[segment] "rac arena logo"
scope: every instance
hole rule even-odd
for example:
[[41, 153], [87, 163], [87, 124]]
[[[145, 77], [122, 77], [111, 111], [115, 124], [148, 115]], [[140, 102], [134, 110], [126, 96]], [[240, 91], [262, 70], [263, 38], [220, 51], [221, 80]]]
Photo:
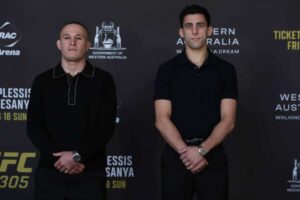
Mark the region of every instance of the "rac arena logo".
[[9, 22], [5, 22], [4, 24], [0, 26], [0, 56], [20, 56], [21, 51], [15, 47], [18, 42], [22, 39], [22, 35], [21, 34], [13, 24]]

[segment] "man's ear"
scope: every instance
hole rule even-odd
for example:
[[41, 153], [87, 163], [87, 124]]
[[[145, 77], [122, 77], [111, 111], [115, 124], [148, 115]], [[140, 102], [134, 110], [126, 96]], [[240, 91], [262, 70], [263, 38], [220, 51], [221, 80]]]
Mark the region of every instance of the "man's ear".
[[184, 38], [183, 29], [181, 27], [179, 30], [179, 36], [182, 38]]
[[89, 41], [88, 40], [86, 52], [87, 51], [91, 48], [91, 42]]
[[61, 50], [61, 41], [59, 40], [57, 40], [56, 44], [58, 49]]
[[209, 26], [208, 29], [207, 35], [210, 36], [212, 35], [213, 31], [213, 27], [211, 26]]

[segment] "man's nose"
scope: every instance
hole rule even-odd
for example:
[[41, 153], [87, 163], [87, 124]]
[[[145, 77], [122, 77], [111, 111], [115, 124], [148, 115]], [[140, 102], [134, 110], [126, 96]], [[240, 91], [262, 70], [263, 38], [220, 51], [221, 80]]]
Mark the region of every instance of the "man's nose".
[[193, 26], [192, 31], [193, 34], [197, 34], [198, 33], [198, 29], [197, 26]]
[[76, 39], [75, 38], [71, 38], [70, 44], [73, 45], [77, 44], [76, 43]]

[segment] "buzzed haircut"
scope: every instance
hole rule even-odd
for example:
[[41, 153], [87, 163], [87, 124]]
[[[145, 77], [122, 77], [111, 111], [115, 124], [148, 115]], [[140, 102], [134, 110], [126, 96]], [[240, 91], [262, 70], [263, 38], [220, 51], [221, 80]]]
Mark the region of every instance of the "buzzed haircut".
[[[82, 23], [78, 21], [69, 21], [67, 22], [61, 26], [60, 30], [60, 34], [61, 32], [65, 26], [72, 24], [75, 24], [80, 26], [86, 31], [87, 35], [87, 37], [88, 41], [90, 37], [89, 36], [89, 31], [87, 27]], [[60, 35], [59, 36], [60, 38]]]

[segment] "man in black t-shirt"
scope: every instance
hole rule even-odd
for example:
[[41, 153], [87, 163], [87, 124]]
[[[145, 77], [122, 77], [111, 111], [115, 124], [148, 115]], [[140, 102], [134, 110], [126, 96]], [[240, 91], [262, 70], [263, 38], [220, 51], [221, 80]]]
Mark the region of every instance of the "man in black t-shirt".
[[184, 8], [180, 15], [180, 26], [179, 33], [181, 37], [185, 39], [185, 48], [182, 53], [160, 66], [157, 74], [155, 86], [155, 102], [156, 126], [167, 143], [163, 153], [162, 166], [162, 190], [163, 200], [185, 200], [192, 199], [195, 192], [199, 200], [224, 200], [228, 199], [228, 177], [227, 158], [222, 145], [223, 140], [234, 129], [238, 93], [237, 80], [234, 66], [214, 55], [210, 52], [207, 46], [207, 37], [211, 35], [213, 30], [210, 24], [210, 15], [206, 9], [197, 5], [192, 5]]

